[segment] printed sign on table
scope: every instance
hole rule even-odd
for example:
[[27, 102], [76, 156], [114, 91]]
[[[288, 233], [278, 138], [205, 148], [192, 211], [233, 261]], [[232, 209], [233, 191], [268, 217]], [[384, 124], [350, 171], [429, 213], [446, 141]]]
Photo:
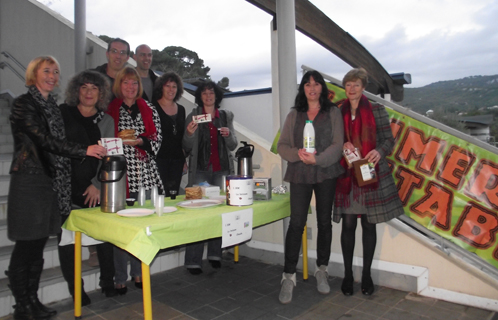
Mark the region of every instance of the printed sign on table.
[[252, 237], [253, 215], [253, 208], [222, 214], [222, 248], [232, 246], [248, 240]]

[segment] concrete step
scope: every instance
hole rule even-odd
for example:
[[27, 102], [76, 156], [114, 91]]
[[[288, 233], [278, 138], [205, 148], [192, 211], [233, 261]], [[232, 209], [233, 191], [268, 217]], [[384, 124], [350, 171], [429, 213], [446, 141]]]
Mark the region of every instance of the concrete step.
[[0, 110], [4, 111], [6, 110], [10, 111], [9, 101], [5, 99], [0, 99]]
[[[7, 196], [0, 196], [0, 221], [8, 219], [7, 218]], [[1, 243], [0, 241], [0, 245], [1, 247]], [[0, 224], [1, 226], [1, 221]]]
[[12, 161], [13, 154], [12, 152], [10, 153], [0, 153], [0, 176], [8, 176], [9, 174], [10, 168]]
[[[0, 220], [0, 274], [0, 278], [4, 276], [3, 274], [3, 270], [1, 266], [2, 264], [2, 260], [3, 252], [5, 252], [6, 248], [7, 248], [13, 245], [13, 242], [8, 239], [7, 232], [7, 223], [6, 219], [2, 219], [4, 220]], [[11, 251], [7, 251], [10, 257], [10, 252], [13, 250], [9, 250]]]
[[[50, 237], [44, 249], [44, 259], [45, 261], [44, 268], [47, 269], [60, 266], [59, 262], [57, 246], [57, 241], [56, 237]], [[14, 243], [7, 239], [10, 244], [0, 247], [0, 279], [6, 278], [5, 271], [8, 270], [8, 266], [10, 262], [10, 258], [14, 247]], [[88, 249], [83, 248], [82, 252], [82, 256], [84, 260], [88, 260], [89, 254]]]
[[10, 175], [0, 175], [0, 196], [7, 196], [9, 192], [10, 179]]
[[13, 145], [13, 137], [11, 133], [10, 132], [8, 133], [0, 133], [0, 145]]
[[[70, 298], [70, 295], [67, 288], [67, 284], [63, 278], [59, 267], [53, 267], [44, 269], [41, 278], [38, 294], [40, 301], [45, 304], [48, 304]], [[183, 265], [184, 259], [184, 248], [175, 247], [175, 248], [159, 253], [150, 266], [150, 275], [155, 274], [175, 268]], [[91, 295], [98, 292], [93, 293], [92, 291], [100, 290], [99, 284], [100, 272], [99, 267], [91, 267], [83, 260], [82, 267], [82, 275], [84, 283], [84, 290]], [[8, 278], [0, 279], [0, 317], [7, 316], [13, 312], [12, 306], [15, 302], [8, 287]]]

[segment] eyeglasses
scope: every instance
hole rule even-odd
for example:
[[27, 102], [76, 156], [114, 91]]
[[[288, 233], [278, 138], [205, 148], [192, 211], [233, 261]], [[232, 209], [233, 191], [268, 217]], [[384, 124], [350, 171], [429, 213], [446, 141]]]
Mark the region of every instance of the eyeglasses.
[[119, 51], [116, 49], [112, 49], [109, 51], [113, 54], [118, 54], [118, 53], [122, 56], [126, 56], [128, 55], [127, 51], [123, 50]]

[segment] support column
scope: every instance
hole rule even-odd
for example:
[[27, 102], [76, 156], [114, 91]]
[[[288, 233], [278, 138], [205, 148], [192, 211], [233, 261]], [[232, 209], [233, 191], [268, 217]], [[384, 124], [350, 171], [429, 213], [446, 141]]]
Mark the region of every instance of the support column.
[[75, 72], [78, 73], [86, 69], [86, 0], [74, 0], [74, 36], [75, 64]]
[[[297, 93], [296, 43], [295, 36], [295, 0], [276, 0], [276, 13], [277, 39], [275, 48], [275, 41], [272, 40], [272, 47], [277, 53], [277, 59], [276, 64], [278, 77], [277, 81], [278, 85], [278, 90], [276, 91], [278, 95], [278, 103], [280, 122], [280, 129], [285, 121], [286, 117], [294, 103], [295, 97]], [[284, 239], [287, 232], [290, 218], [283, 219], [283, 227]], [[286, 161], [282, 160], [281, 169], [282, 167], [282, 177], [284, 177], [287, 165]], [[272, 65], [275, 65], [275, 61], [272, 58]], [[272, 72], [274, 76], [276, 72]], [[276, 81], [272, 81], [274, 85]]]

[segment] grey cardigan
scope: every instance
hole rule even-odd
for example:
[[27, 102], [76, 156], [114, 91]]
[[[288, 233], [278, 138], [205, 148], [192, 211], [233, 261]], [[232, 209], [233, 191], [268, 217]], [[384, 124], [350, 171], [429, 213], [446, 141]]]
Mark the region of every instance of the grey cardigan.
[[[334, 171], [336, 177], [345, 172], [339, 162], [342, 156], [342, 150], [344, 142], [344, 132], [342, 116], [340, 110], [334, 106], [329, 109], [332, 129], [332, 139], [333, 143], [322, 152], [315, 156], [316, 161], [316, 165], [325, 168], [333, 165], [335, 166]], [[301, 161], [298, 155], [298, 149], [294, 140], [294, 132], [296, 120], [298, 112], [296, 109], [292, 109], [287, 116], [278, 141], [277, 148], [278, 154], [285, 160], [289, 162], [296, 162]]]
[[[202, 107], [195, 107], [186, 119], [185, 132], [182, 143], [184, 150], [189, 156], [189, 169], [188, 186], [191, 187], [195, 179], [197, 168], [197, 163], [199, 136], [199, 130], [196, 130], [192, 136], [189, 136], [187, 132], [187, 127], [192, 120], [194, 115], [202, 114]], [[228, 127], [230, 132], [228, 137], [224, 137], [225, 141], [225, 144], [228, 156], [230, 174], [234, 174], [234, 164], [233, 157], [231, 153], [237, 147], [238, 143], [233, 125], [233, 120], [234, 116], [232, 112], [227, 110], [218, 110], [221, 112], [225, 112], [227, 121], [226, 124], [219, 125]], [[221, 119], [215, 119], [212, 121], [221, 121]]]

